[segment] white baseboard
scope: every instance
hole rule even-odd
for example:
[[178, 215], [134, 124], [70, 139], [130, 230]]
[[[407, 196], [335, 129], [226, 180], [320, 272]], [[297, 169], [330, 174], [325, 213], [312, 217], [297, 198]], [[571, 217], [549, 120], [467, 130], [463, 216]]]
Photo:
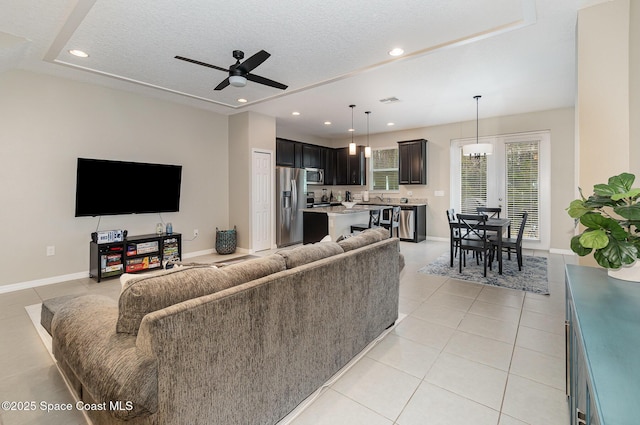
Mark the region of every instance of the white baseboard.
[[[69, 274], [56, 276], [28, 281], [12, 284], [0, 286], [0, 294], [12, 292], [27, 289], [59, 283], [72, 280], [87, 278], [89, 277], [89, 272], [87, 271]], [[183, 258], [189, 258], [213, 254], [215, 253], [215, 249], [210, 249], [206, 250], [198, 251], [183, 254]], [[250, 250], [242, 249], [237, 249], [238, 252], [248, 254]]]
[[0, 294], [5, 293], [38, 287], [67, 281], [72, 280], [80, 279], [89, 277], [89, 271], [70, 274], [55, 276], [47, 278], [40, 279], [12, 284], [0, 286]]
[[549, 251], [550, 254], [555, 254], [566, 255], [575, 256], [576, 254], [571, 250], [564, 249], [550, 248]]
[[426, 240], [430, 241], [443, 242], [449, 242], [449, 238], [447, 237], [445, 238], [432, 236], [428, 236], [427, 235]]

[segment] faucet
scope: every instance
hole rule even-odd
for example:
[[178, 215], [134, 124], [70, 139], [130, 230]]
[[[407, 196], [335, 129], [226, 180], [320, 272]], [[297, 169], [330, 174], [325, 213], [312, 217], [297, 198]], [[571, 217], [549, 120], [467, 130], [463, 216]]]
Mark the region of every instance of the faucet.
[[382, 196], [379, 195], [375, 197], [380, 200], [382, 202], [384, 202], [384, 198]]

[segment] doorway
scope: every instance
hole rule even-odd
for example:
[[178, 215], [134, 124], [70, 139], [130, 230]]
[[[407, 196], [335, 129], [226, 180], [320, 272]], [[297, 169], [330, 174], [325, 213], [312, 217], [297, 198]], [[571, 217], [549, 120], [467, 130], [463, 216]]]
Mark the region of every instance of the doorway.
[[491, 143], [494, 147], [494, 154], [477, 158], [466, 157], [462, 155], [462, 146], [469, 143], [477, 143], [475, 138], [451, 140], [451, 206], [458, 212], [475, 214], [478, 206], [498, 207], [502, 208], [501, 216], [512, 220], [512, 237], [516, 236], [522, 212], [527, 211], [529, 215], [524, 229], [523, 246], [530, 249], [548, 250], [550, 245], [550, 131], [537, 131], [532, 132], [483, 137], [479, 138], [479, 143]]
[[270, 151], [253, 149], [252, 154], [252, 199], [251, 203], [252, 215], [251, 221], [252, 251], [254, 252], [271, 249], [273, 242], [272, 233], [273, 187], [274, 174], [273, 163], [273, 153]]

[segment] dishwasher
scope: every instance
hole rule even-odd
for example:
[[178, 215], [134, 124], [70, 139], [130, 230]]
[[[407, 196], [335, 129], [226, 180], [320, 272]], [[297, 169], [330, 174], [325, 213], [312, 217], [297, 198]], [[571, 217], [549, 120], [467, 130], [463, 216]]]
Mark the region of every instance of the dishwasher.
[[402, 207], [400, 212], [399, 235], [401, 240], [406, 239], [411, 240], [415, 240], [415, 224], [414, 207]]

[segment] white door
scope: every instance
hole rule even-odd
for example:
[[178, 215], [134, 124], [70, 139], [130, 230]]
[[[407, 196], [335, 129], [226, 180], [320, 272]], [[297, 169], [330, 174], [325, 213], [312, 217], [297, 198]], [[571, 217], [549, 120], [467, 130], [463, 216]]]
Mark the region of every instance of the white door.
[[273, 172], [272, 167], [272, 156], [271, 152], [254, 150], [252, 153], [252, 250], [255, 252], [270, 249], [272, 245], [271, 235], [272, 233], [271, 217], [273, 193], [272, 190]]
[[476, 143], [476, 139], [462, 139], [451, 141], [451, 204], [456, 212], [475, 213], [478, 206], [497, 207], [503, 208], [501, 216], [512, 220], [512, 237], [516, 237], [521, 219], [522, 212], [527, 210], [528, 214], [523, 237], [523, 246], [532, 249], [549, 250], [550, 240], [550, 131], [544, 131], [479, 138], [479, 143], [490, 143], [494, 145], [494, 154], [485, 157], [475, 158], [464, 157], [461, 153], [461, 146], [470, 143]]

